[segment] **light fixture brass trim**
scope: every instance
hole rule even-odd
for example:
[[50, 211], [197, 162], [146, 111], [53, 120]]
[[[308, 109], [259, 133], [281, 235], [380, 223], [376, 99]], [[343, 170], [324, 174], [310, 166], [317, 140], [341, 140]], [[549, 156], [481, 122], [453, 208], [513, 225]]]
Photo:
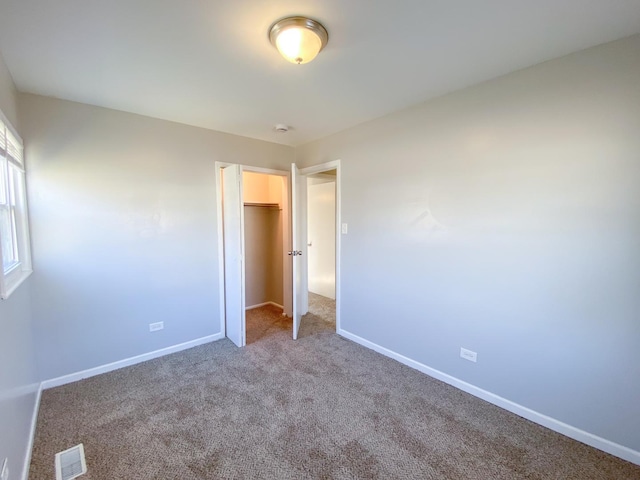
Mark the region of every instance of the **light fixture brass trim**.
[[321, 44], [320, 48], [318, 52], [322, 51], [328, 42], [328, 33], [324, 26], [315, 20], [306, 17], [298, 16], [289, 17], [283, 18], [275, 22], [269, 29], [269, 38], [271, 43], [277, 48], [277, 39], [279, 34], [290, 28], [295, 27], [307, 29], [316, 34], [320, 40]]

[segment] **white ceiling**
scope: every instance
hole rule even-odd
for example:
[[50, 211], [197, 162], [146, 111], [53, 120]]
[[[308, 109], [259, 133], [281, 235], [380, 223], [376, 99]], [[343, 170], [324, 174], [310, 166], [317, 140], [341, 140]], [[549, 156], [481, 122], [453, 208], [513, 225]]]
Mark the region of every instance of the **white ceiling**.
[[[162, 0], [0, 0], [0, 50], [19, 90], [116, 109], [290, 145], [298, 145], [440, 95], [565, 54], [640, 32], [640, 0]], [[284, 61], [268, 41], [267, 30], [274, 21], [288, 15], [306, 15], [323, 22], [329, 33], [329, 44], [312, 63], [299, 66]], [[291, 132], [282, 135], [271, 130], [276, 122], [291, 125]]]

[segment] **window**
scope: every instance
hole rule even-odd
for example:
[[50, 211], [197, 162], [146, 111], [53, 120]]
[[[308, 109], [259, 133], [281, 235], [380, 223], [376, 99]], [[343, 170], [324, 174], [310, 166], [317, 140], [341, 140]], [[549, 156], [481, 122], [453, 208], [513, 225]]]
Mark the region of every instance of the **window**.
[[0, 277], [0, 298], [5, 299], [26, 279], [31, 272], [30, 246], [26, 196], [25, 175], [22, 142], [9, 123], [0, 112], [0, 258], [2, 266]]

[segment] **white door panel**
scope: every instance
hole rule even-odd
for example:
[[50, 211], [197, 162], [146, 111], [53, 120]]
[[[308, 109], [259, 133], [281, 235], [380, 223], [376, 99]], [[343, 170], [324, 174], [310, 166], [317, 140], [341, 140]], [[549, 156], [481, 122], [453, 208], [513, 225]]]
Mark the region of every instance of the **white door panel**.
[[222, 169], [223, 200], [224, 259], [226, 336], [239, 347], [246, 345], [246, 339], [244, 259], [244, 228], [243, 224], [244, 218], [242, 194], [242, 170], [240, 165], [231, 165]]
[[305, 216], [305, 204], [304, 200], [306, 181], [300, 174], [298, 169], [295, 164], [292, 164], [292, 173], [291, 180], [292, 188], [291, 192], [292, 218], [292, 251], [289, 252], [292, 258], [293, 312], [293, 340], [298, 338], [302, 315], [307, 312], [304, 304], [306, 283], [303, 282], [304, 270], [304, 261], [301, 256], [305, 250], [305, 238], [304, 231], [306, 227], [304, 222]]

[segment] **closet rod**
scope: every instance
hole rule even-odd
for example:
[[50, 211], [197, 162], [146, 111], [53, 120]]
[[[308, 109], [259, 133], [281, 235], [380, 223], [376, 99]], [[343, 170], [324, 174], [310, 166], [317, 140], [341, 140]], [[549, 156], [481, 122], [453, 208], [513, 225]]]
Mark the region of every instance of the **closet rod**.
[[244, 202], [244, 206], [260, 207], [267, 208], [278, 208], [279, 210], [279, 204], [275, 203], [262, 203], [248, 202]]

